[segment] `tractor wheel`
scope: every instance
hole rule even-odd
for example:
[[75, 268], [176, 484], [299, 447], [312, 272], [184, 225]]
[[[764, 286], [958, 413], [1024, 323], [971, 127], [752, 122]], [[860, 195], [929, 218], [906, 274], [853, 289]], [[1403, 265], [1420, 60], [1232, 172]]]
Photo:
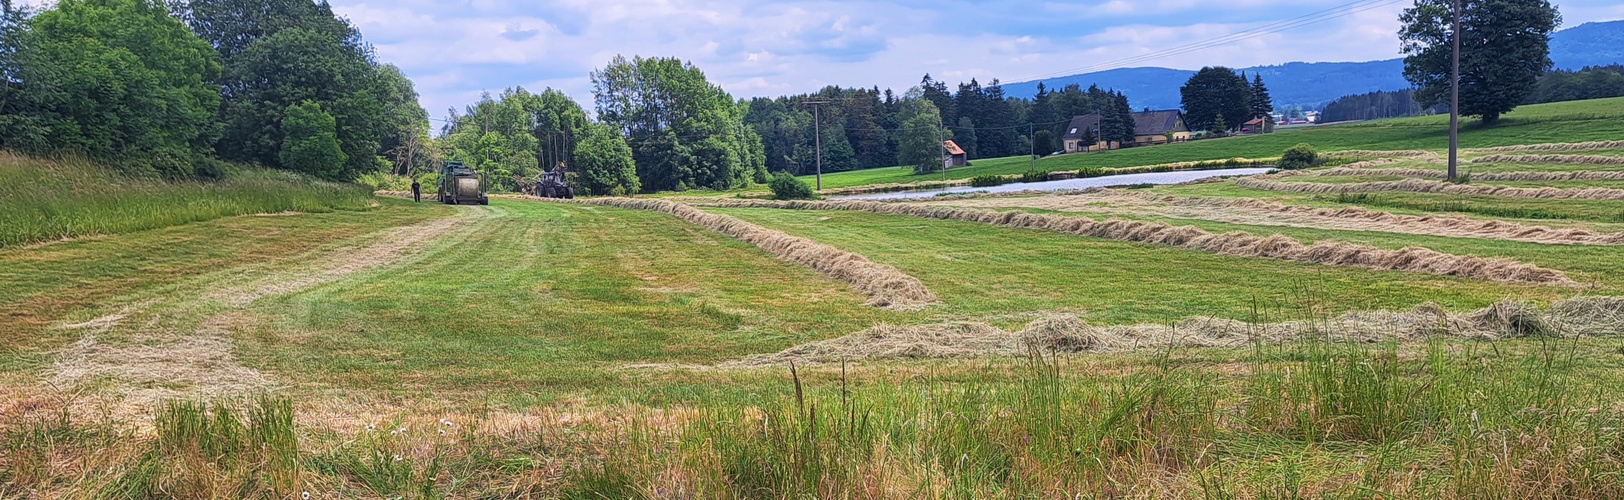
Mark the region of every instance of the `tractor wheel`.
[[489, 199], [487, 198], [481, 198], [479, 202], [480, 205], [489, 205]]
[[565, 198], [570, 199], [575, 199], [575, 191], [572, 185], [565, 188]]
[[546, 186], [542, 188], [543, 193], [542, 198], [557, 198], [556, 194], [552, 186]]

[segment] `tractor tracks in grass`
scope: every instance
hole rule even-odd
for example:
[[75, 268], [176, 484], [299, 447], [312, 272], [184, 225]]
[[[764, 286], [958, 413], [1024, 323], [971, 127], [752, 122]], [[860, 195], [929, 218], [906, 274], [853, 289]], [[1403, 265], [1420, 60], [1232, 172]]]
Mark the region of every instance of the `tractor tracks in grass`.
[[275, 387], [272, 377], [240, 363], [233, 354], [232, 332], [254, 326], [257, 319], [249, 307], [260, 299], [296, 293], [365, 273], [402, 266], [428, 255], [437, 245], [443, 247], [478, 231], [506, 213], [496, 207], [467, 207], [455, 216], [438, 218], [413, 225], [390, 228], [332, 246], [287, 259], [218, 271], [144, 297], [124, 299], [125, 305], [108, 307], [116, 311], [92, 320], [60, 325], [61, 330], [83, 332], [79, 340], [61, 351], [57, 360], [44, 375], [47, 382], [57, 387], [91, 386], [114, 392], [141, 404], [181, 395], [220, 397]]

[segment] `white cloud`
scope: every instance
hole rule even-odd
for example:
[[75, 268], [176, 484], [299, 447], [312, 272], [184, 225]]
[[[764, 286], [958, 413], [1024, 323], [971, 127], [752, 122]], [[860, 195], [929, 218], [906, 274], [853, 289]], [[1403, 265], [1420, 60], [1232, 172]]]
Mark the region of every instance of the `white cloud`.
[[[1247, 66], [1302, 61], [1359, 61], [1397, 57], [1397, 14], [1408, 5], [1401, 3], [1344, 16], [1283, 33], [1258, 36], [1234, 43], [1169, 53], [1164, 50], [1235, 33], [1342, 4], [1344, 0], [1236, 0], [1217, 4], [1195, 0], [1052, 2], [1038, 5], [1011, 1], [969, 3], [833, 0], [447, 0], [333, 0], [337, 11], [350, 18], [376, 47], [381, 60], [399, 65], [417, 84], [426, 108], [438, 115], [448, 106], [462, 107], [482, 90], [496, 91], [515, 85], [554, 86], [587, 105], [591, 101], [589, 74], [616, 54], [673, 57], [693, 62], [737, 97], [768, 96], [812, 91], [827, 85], [892, 88], [901, 93], [927, 73], [950, 82], [970, 79], [1014, 81], [1123, 66], [1159, 66], [1192, 69], [1207, 65]], [[1562, 6], [1571, 26], [1582, 21], [1624, 16], [1624, 8], [1607, 0], [1585, 0]]]

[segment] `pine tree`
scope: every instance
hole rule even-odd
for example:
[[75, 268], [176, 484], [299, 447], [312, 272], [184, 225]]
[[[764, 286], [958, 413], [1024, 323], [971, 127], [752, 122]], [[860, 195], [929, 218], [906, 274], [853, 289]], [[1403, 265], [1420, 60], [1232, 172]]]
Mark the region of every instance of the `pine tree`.
[[1251, 103], [1253, 118], [1268, 118], [1272, 115], [1273, 109], [1272, 99], [1269, 92], [1261, 78], [1261, 74], [1255, 74], [1251, 87], [1252, 98]]

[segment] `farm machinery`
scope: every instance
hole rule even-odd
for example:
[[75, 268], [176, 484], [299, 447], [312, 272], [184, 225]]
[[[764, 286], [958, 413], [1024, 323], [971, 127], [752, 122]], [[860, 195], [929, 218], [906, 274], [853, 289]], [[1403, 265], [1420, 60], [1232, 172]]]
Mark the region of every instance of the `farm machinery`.
[[476, 203], [482, 205], [488, 205], [489, 201], [486, 193], [487, 187], [482, 175], [459, 161], [446, 161], [440, 172], [440, 178], [437, 199], [443, 203], [450, 204]]
[[525, 179], [515, 176], [514, 180], [522, 192], [544, 198], [562, 198], [573, 199], [575, 195], [574, 187], [568, 184], [566, 177], [566, 170], [562, 165], [551, 172], [544, 172], [531, 179]]

